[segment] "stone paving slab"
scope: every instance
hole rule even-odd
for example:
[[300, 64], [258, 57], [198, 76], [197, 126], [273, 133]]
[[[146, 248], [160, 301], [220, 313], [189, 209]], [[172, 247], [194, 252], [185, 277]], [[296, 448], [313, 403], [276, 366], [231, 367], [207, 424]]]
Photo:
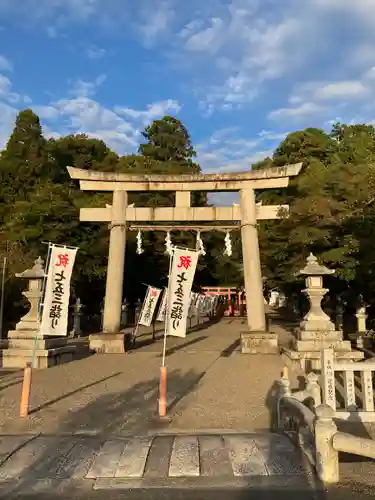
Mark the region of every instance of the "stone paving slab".
[[260, 479], [271, 477], [276, 485], [277, 478], [306, 478], [311, 475], [311, 471], [302, 461], [298, 452], [286, 437], [273, 434], [216, 435], [199, 434], [195, 435], [161, 435], [126, 438], [114, 437], [107, 439], [97, 437], [69, 436], [46, 436], [42, 435], [31, 437], [20, 448], [20, 443], [25, 437], [11, 436], [0, 437], [4, 449], [8, 446], [8, 458], [0, 465], [0, 495], [6, 492], [11, 493], [52, 488], [63, 488], [81, 481], [84, 488], [107, 489], [193, 487], [234, 486], [242, 487]]

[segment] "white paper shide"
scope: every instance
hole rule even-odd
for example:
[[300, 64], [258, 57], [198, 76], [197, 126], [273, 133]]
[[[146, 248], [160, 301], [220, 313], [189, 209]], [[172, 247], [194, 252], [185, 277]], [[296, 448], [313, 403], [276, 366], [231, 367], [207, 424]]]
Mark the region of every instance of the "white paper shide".
[[43, 307], [43, 311], [40, 329], [41, 334], [52, 336], [66, 336], [68, 329], [68, 319], [70, 292], [70, 285], [77, 249], [66, 248], [58, 246], [52, 245], [49, 264]]
[[167, 328], [167, 334], [171, 336], [182, 337], [186, 336], [187, 319], [189, 310], [190, 300], [190, 295], [197, 264], [199, 252], [179, 248], [175, 248], [173, 257], [169, 282], [168, 295]]
[[157, 304], [161, 291], [161, 289], [152, 286], [148, 286], [147, 292], [144, 300], [140, 317], [138, 324], [145, 326], [151, 326]]

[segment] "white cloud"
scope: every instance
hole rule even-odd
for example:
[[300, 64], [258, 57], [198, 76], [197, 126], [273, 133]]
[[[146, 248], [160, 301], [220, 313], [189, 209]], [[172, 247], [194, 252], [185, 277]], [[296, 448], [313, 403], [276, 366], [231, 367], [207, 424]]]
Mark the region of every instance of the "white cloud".
[[331, 101], [335, 100], [348, 101], [363, 99], [370, 96], [372, 92], [372, 88], [371, 75], [371, 71], [368, 71], [364, 74], [362, 79], [354, 80], [348, 80], [328, 82], [312, 81], [314, 82], [306, 82], [295, 87], [289, 99], [290, 104], [299, 104], [305, 102], [306, 100], [319, 101]]
[[375, 96], [375, 66], [366, 70], [362, 75], [358, 75], [358, 79], [335, 81], [328, 82], [320, 81], [311, 81], [296, 85], [289, 97], [289, 103], [291, 106], [281, 108], [271, 111], [268, 116], [271, 120], [290, 119], [296, 121], [304, 121], [307, 119], [320, 117], [327, 120], [328, 115], [332, 116], [341, 112], [347, 108], [351, 108], [355, 102], [357, 108], [355, 114], [357, 114], [361, 106], [366, 107], [368, 102], [371, 102]]
[[272, 111], [268, 115], [271, 120], [281, 120], [287, 118], [291, 118], [297, 120], [308, 118], [310, 118], [317, 115], [321, 115], [327, 109], [322, 106], [320, 106], [312, 102], [307, 102], [295, 107], [282, 108]]
[[181, 106], [176, 100], [168, 99], [169, 100], [162, 101], [148, 105], [146, 110], [137, 110], [129, 108], [123, 108], [116, 105], [115, 110], [119, 115], [124, 115], [132, 119], [140, 120], [142, 124], [143, 123], [149, 122], [157, 118], [162, 117], [170, 113], [177, 114], [181, 110]]
[[47, 26], [46, 31], [49, 38], [54, 39], [58, 37], [58, 31], [56, 26], [50, 25], [52, 26]]
[[273, 20], [267, 19], [267, 12], [257, 11], [255, 2], [240, 3], [233, 1], [229, 8], [229, 12], [223, 12], [219, 15], [212, 17], [208, 25], [201, 27], [198, 20], [191, 22], [193, 28], [183, 29], [184, 49], [190, 53], [195, 52], [200, 58], [205, 52], [208, 64], [213, 62], [215, 66], [214, 73], [216, 82], [208, 86], [203, 84], [200, 90], [205, 94], [204, 100], [210, 113], [216, 108], [233, 109], [250, 102], [257, 96], [262, 82], [280, 77], [297, 62], [296, 55], [296, 47], [292, 45], [297, 36], [301, 34], [301, 26], [299, 20], [294, 18], [289, 11], [279, 17], [275, 16]]
[[367, 96], [370, 90], [364, 86], [362, 82], [358, 81], [343, 81], [339, 82], [330, 83], [316, 90], [315, 95], [316, 99], [328, 100], [333, 99], [351, 99], [362, 98]]
[[[67, 97], [52, 101], [43, 105], [34, 104], [32, 108], [41, 119], [45, 134], [49, 137], [78, 133], [84, 133], [91, 137], [102, 139], [115, 151], [121, 154], [132, 153], [136, 152], [140, 142], [142, 129], [152, 120], [163, 116], [169, 112], [178, 112], [182, 107], [177, 101], [170, 99], [150, 104], [143, 110], [135, 110], [131, 108], [118, 106], [113, 109], [107, 108], [92, 98], [96, 90], [105, 80], [105, 76], [101, 75], [92, 82], [80, 80], [71, 83], [72, 87], [67, 90]], [[22, 108], [27, 96], [22, 96], [12, 91], [12, 82], [6, 77], [0, 74], [0, 149], [6, 143], [13, 126], [16, 115]], [[7, 103], [13, 103], [13, 106]]]
[[103, 48], [99, 48], [95, 46], [91, 46], [93, 47], [89, 47], [86, 51], [87, 56], [92, 60], [98, 60], [102, 58], [106, 54], [106, 50]]
[[98, 88], [105, 82], [107, 78], [105, 74], [101, 74], [93, 81], [86, 81], [79, 79], [73, 82], [72, 86], [69, 93], [75, 96], [90, 96], [95, 94]]
[[13, 66], [11, 62], [4, 56], [0, 54], [0, 71], [11, 71], [13, 70]]
[[312, 0], [312, 4], [313, 4], [323, 10], [337, 10], [342, 12], [346, 12], [352, 16], [359, 16], [363, 21], [372, 23], [375, 19], [374, 4], [374, 0], [357, 0], [354, 2], [351, 0]]
[[211, 53], [215, 53], [223, 43], [223, 35], [225, 35], [226, 28], [223, 19], [219, 18], [212, 18], [210, 21], [211, 26], [208, 27], [194, 33], [192, 33], [194, 27], [198, 28], [200, 24], [198, 19], [189, 24], [191, 36], [188, 35], [185, 27], [180, 36], [187, 37], [185, 48], [192, 51], [207, 51]]
[[17, 113], [17, 109], [10, 105], [0, 100], [0, 150], [3, 149], [7, 142], [12, 131], [13, 126]]
[[157, 3], [148, 5], [141, 10], [141, 20], [136, 29], [140, 32], [142, 42], [146, 47], [151, 48], [159, 38], [165, 36], [169, 31], [172, 22], [175, 16], [175, 12], [169, 0], [159, 0]]
[[197, 146], [198, 161], [202, 168], [206, 172], [218, 172], [243, 171], [251, 169], [251, 165], [272, 155], [275, 146], [280, 142], [279, 135], [275, 132], [271, 132], [259, 134], [255, 137], [244, 137], [240, 135], [240, 130], [236, 127], [228, 127], [217, 131], [205, 141]]
[[258, 133], [258, 136], [264, 140], [277, 141], [281, 141], [285, 139], [285, 137], [291, 132], [281, 132], [283, 133], [272, 131], [262, 130], [262, 131]]
[[0, 74], [0, 98], [5, 101], [12, 103], [17, 103], [20, 99], [20, 97], [18, 93], [12, 92], [12, 84], [8, 77], [5, 76]]
[[38, 106], [33, 106], [33, 111], [39, 116], [41, 120], [55, 120], [59, 118], [60, 114], [59, 110], [53, 106], [49, 105], [41, 106], [36, 105]]
[[22, 0], [22, 2], [14, 2], [10, 0], [0, 0], [0, 11], [26, 15], [30, 18], [39, 19], [47, 19], [51, 18], [56, 19], [57, 16], [69, 16], [73, 17], [77, 20], [86, 20], [97, 13], [98, 9], [103, 6], [102, 0], [39, 0], [36, 2], [33, 0]]

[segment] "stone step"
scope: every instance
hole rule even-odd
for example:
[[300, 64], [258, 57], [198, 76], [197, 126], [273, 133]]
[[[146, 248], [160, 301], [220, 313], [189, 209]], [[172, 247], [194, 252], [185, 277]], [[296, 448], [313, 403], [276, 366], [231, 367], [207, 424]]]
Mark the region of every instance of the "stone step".
[[92, 481], [94, 489], [124, 489], [166, 487], [177, 487], [242, 486], [260, 483], [272, 479], [269, 484], [292, 483], [295, 478], [300, 482], [311, 480], [312, 470], [303, 462], [298, 452], [286, 437], [274, 434], [257, 434], [163, 435], [136, 437], [116, 437], [105, 439], [94, 436], [11, 436], [1, 437], [0, 456], [2, 463], [0, 467], [0, 494], [6, 492], [19, 492], [19, 485], [30, 488], [37, 484], [52, 484], [57, 481]]

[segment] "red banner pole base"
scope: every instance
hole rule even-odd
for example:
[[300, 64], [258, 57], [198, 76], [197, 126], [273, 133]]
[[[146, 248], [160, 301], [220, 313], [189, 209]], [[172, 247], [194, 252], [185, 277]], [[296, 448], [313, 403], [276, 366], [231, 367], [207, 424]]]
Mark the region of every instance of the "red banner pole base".
[[167, 405], [167, 369], [165, 366], [160, 368], [160, 372], [159, 393], [159, 417], [166, 417]]

